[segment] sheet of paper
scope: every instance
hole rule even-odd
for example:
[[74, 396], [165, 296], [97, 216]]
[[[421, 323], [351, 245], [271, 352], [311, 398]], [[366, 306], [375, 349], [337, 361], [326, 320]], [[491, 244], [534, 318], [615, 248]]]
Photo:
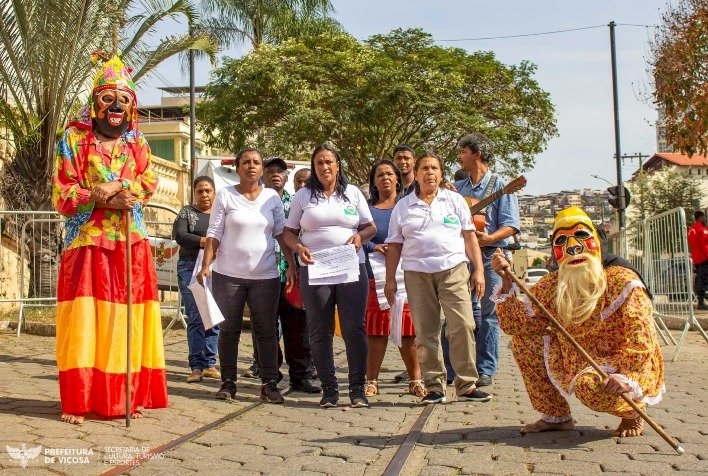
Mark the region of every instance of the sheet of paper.
[[310, 277], [308, 281], [310, 285], [327, 285], [340, 284], [358, 281], [360, 276], [360, 271], [357, 266], [356, 272], [353, 272], [345, 274], [332, 276], [328, 276], [320, 278], [312, 278]]
[[[373, 253], [369, 253], [369, 261], [374, 275], [378, 304], [379, 302], [380, 309], [384, 310], [389, 309], [389, 305], [386, 299], [384, 292], [385, 280], [386, 276], [385, 257], [382, 253], [375, 252]], [[401, 295], [405, 302], [407, 302], [407, 297], [404, 279], [404, 274], [400, 262], [396, 271], [397, 295]]]
[[188, 286], [190, 290], [191, 290], [205, 328], [207, 330], [217, 325], [225, 320], [211, 292], [211, 277], [207, 277], [206, 282], [206, 286], [203, 286], [196, 281]]
[[402, 319], [403, 309], [405, 302], [403, 298], [400, 294], [396, 294], [393, 305], [390, 311], [390, 329], [389, 340], [398, 347], [402, 347]]
[[308, 275], [310, 279], [322, 278], [335, 276], [350, 275], [358, 273], [359, 267], [359, 259], [353, 244], [348, 245], [343, 245], [311, 253], [314, 263], [308, 266]]

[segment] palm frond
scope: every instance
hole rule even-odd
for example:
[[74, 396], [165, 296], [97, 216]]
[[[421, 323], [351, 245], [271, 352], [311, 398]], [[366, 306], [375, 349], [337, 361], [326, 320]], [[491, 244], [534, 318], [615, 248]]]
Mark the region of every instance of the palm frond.
[[215, 60], [217, 48], [211, 37], [204, 34], [192, 36], [185, 34], [186, 35], [165, 38], [156, 49], [146, 52], [142, 63], [137, 72], [133, 75], [133, 79], [136, 81], [147, 74], [163, 61], [187, 49], [191, 49], [204, 52], [213, 60]]

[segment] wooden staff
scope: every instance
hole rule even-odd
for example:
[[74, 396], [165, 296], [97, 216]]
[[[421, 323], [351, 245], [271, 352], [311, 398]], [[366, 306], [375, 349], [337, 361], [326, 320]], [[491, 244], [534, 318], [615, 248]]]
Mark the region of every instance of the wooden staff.
[[126, 234], [126, 296], [127, 312], [126, 316], [127, 324], [126, 379], [125, 389], [126, 399], [126, 405], [125, 426], [130, 428], [131, 418], [131, 378], [132, 316], [132, 264], [131, 233], [132, 210], [125, 210]]
[[[519, 278], [512, 273], [508, 267], [504, 271], [511, 279], [530, 299], [542, 312], [555, 328], [560, 331], [563, 335], [599, 374], [604, 381], [608, 380], [608, 375], [583, 348], [552, 315], [525, 286]], [[625, 393], [620, 395], [632, 408], [643, 419], [679, 454], [683, 454], [686, 451], [680, 446], [650, 417]]]

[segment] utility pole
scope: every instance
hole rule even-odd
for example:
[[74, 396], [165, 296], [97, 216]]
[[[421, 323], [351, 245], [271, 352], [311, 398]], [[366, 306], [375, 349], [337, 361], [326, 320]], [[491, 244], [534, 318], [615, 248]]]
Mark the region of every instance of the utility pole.
[[[615, 146], [616, 167], [617, 185], [619, 190], [622, 191], [624, 186], [622, 181], [621, 160], [620, 134], [618, 96], [617, 83], [617, 67], [615, 41], [615, 29], [616, 23], [612, 21], [608, 24], [610, 31], [611, 61], [613, 96], [614, 120]], [[624, 193], [619, 193], [618, 223], [620, 231], [624, 226], [624, 211], [625, 207], [624, 198]]]
[[[190, 119], [190, 181], [189, 186], [190, 192], [189, 197], [191, 197], [191, 187], [195, 178], [196, 160], [196, 120], [195, 97], [195, 59], [194, 50], [190, 48], [189, 53], [189, 86], [190, 90], [189, 95]], [[190, 36], [194, 35], [191, 25], [189, 31]], [[191, 203], [191, 198], [188, 198], [189, 202]]]

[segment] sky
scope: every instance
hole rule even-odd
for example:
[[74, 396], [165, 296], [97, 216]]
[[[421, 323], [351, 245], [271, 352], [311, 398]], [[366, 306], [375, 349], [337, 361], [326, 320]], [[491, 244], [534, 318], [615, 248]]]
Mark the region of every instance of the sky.
[[[649, 41], [666, 5], [664, 0], [554, 0], [521, 1], [441, 0], [435, 2], [420, 0], [333, 0], [336, 18], [348, 32], [360, 39], [399, 28], [421, 28], [430, 33], [438, 44], [463, 48], [469, 51], [492, 51], [501, 62], [512, 65], [527, 59], [538, 66], [535, 77], [541, 88], [549, 92], [556, 111], [559, 136], [550, 140], [545, 151], [538, 155], [535, 168], [525, 174], [529, 183], [523, 193], [535, 195], [581, 188], [605, 189], [608, 184], [591, 176], [596, 175], [616, 183], [616, 174], [609, 29], [606, 25], [611, 21], [616, 21], [616, 42], [621, 148], [622, 153], [653, 155], [656, 151], [655, 123], [657, 114], [651, 102], [647, 64]], [[143, 104], [159, 104], [161, 92], [155, 88], [165, 85], [187, 85], [189, 78], [179, 71], [178, 61], [167, 61], [141, 88], [140, 99]], [[545, 35], [465, 41], [445, 41], [528, 34], [582, 28], [595, 28]], [[206, 84], [211, 67], [207, 60], [197, 64], [197, 85]], [[629, 178], [638, 167], [638, 160], [627, 160], [622, 167], [623, 180]], [[249, 50], [244, 45], [225, 52], [226, 56], [239, 57]]]

